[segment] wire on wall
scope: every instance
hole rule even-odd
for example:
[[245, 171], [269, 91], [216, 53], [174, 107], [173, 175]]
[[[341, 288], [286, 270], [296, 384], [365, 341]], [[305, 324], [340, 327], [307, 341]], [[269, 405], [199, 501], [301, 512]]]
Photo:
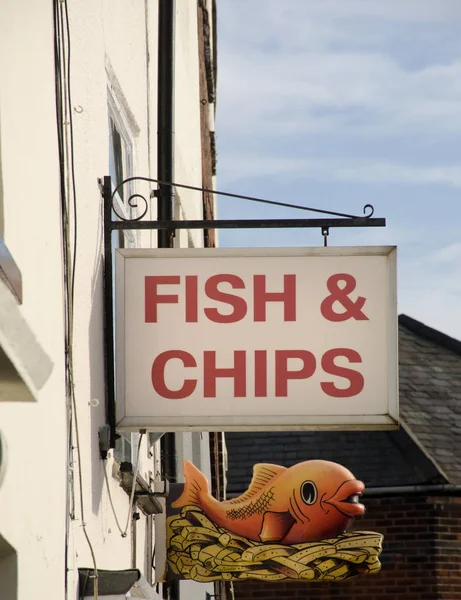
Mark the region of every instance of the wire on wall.
[[104, 477], [106, 485], [109, 501], [114, 518], [118, 529], [122, 537], [126, 537], [126, 532], [122, 528], [119, 521], [113, 502], [107, 475], [106, 465], [107, 461], [104, 461], [103, 465]]
[[71, 46], [68, 8], [66, 0], [53, 0], [55, 84], [57, 130], [60, 178], [64, 302], [65, 350], [66, 400], [67, 407], [68, 449], [67, 463], [68, 469], [68, 481], [66, 501], [65, 578], [65, 587], [66, 599], [69, 595], [68, 582], [69, 563], [68, 558], [70, 520], [73, 509], [73, 503], [71, 509], [71, 498], [73, 494], [73, 479], [71, 466], [73, 462], [73, 430], [75, 438], [75, 448], [77, 453], [80, 514], [82, 529], [90, 551], [94, 568], [94, 599], [98, 600], [98, 573], [95, 555], [86, 527], [84, 508], [83, 481], [78, 419], [74, 382], [73, 343], [73, 332], [75, 285], [77, 241], [77, 205], [74, 158], [74, 141], [71, 94]]
[[109, 484], [107, 475], [106, 466], [106, 461], [104, 461], [104, 476], [108, 494], [110, 504], [118, 529], [120, 533], [123, 538], [127, 537], [127, 534], [131, 516], [132, 511], [137, 478], [139, 466], [140, 449], [143, 436], [144, 436], [144, 432], [141, 432], [138, 442], [137, 448], [137, 452], [136, 463], [130, 496], [128, 513], [126, 521], [125, 529], [122, 529], [117, 515], [115, 509], [113, 502]]

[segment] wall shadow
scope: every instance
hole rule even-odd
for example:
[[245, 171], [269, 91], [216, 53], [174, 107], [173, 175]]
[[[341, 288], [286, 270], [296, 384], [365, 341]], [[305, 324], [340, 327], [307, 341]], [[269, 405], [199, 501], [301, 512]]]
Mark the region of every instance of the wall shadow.
[[95, 266], [92, 284], [92, 305], [89, 324], [89, 357], [90, 379], [90, 395], [89, 402], [91, 403], [90, 414], [91, 458], [92, 511], [96, 516], [99, 512], [104, 482], [103, 468], [106, 468], [100, 457], [98, 432], [101, 425], [105, 424], [106, 420], [105, 392], [104, 335], [104, 322], [103, 273], [102, 258], [100, 254]]
[[4, 235], [4, 196], [3, 183], [2, 162], [2, 153], [1, 138], [2, 140], [1, 131], [1, 113], [0, 115], [0, 235], [3, 239]]

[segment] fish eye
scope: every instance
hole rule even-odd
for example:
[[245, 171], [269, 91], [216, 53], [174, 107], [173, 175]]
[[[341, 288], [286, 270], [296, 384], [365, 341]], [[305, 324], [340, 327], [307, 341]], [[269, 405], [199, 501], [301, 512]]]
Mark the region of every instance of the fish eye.
[[301, 489], [300, 491], [302, 500], [307, 504], [311, 505], [315, 503], [317, 499], [317, 489], [315, 485], [312, 481], [306, 481], [301, 485]]

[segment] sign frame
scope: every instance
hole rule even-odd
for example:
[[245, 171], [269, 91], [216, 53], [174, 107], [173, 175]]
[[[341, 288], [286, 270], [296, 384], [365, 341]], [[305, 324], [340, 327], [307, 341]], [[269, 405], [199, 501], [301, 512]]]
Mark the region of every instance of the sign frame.
[[[399, 424], [398, 377], [398, 327], [397, 304], [397, 246], [331, 247], [263, 248], [225, 248], [151, 249], [117, 249], [115, 259], [115, 308], [116, 402], [116, 428], [122, 431], [136, 431], [143, 428], [149, 431], [218, 431], [345, 430], [388, 430], [397, 429]], [[388, 388], [386, 412], [378, 414], [332, 415], [310, 415], [272, 416], [264, 415], [235, 417], [237, 416], [187, 416], [187, 425], [184, 421], [184, 417], [129, 416], [126, 412], [125, 401], [125, 270], [126, 260], [136, 258], [183, 259], [243, 257], [320, 257], [382, 256], [386, 261], [386, 306], [387, 372]]]

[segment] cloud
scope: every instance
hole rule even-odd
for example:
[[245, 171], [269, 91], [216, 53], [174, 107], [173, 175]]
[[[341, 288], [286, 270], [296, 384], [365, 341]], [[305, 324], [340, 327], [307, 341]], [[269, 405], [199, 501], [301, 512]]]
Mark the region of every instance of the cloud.
[[[250, 131], [270, 137], [316, 132], [346, 132], [357, 135], [383, 136], [443, 129], [448, 134], [461, 131], [461, 60], [450, 51], [443, 52], [447, 43], [447, 29], [456, 22], [461, 25], [461, 3], [457, 1], [408, 0], [404, 2], [367, 0], [295, 1], [284, 3], [264, 0], [264, 11], [261, 2], [253, 1], [245, 3], [244, 19], [233, 3], [222, 2], [225, 13], [221, 25], [224, 41], [220, 49], [218, 126], [232, 136]], [[400, 35], [396, 34], [396, 22], [402, 27]], [[424, 55], [423, 65], [417, 56]], [[392, 22], [386, 27], [386, 19]]]
[[333, 13], [335, 18], [352, 19], [357, 16], [364, 17], [372, 17], [394, 21], [423, 22], [432, 24], [438, 21], [446, 22], [461, 16], [461, 7], [458, 0], [407, 0], [403, 2], [399, 0], [388, 0], [384, 2], [380, 0], [345, 0], [324, 0], [320, 2], [312, 2], [308, 0], [306, 4], [317, 16], [324, 15], [329, 19]]
[[333, 178], [344, 181], [352, 181], [364, 183], [398, 183], [422, 185], [425, 184], [437, 184], [448, 185], [456, 187], [461, 187], [461, 165], [436, 167], [413, 167], [400, 164], [384, 163], [376, 163], [363, 161], [361, 164], [357, 164], [340, 168], [333, 174]]
[[[458, 163], [459, 137], [461, 133], [461, 56], [458, 48], [437, 61], [439, 44], [429, 45], [432, 51], [420, 65], [404, 64], [401, 53], [394, 53], [389, 45], [393, 35], [382, 36], [383, 18], [406, 25], [405, 39], [419, 51], [424, 45], [415, 33], [430, 22], [428, 31], [432, 33], [437, 22], [443, 26], [436, 41], [442, 40], [453, 19], [461, 26], [461, 2], [387, 1], [389, 2], [335, 0], [318, 2], [291, 0], [289, 4], [264, 0], [264, 11], [261, 1], [249, 0], [243, 14], [228, 5], [222, 27], [224, 31], [224, 50], [220, 50], [219, 99], [217, 117], [220, 180], [227, 182], [249, 176], [289, 173], [298, 177], [375, 183], [394, 182], [417, 184], [430, 183], [460, 187], [460, 171]], [[329, 156], [322, 157], [315, 140], [329, 140]], [[391, 156], [405, 146], [408, 156]], [[434, 161], [436, 145], [440, 156]], [[232, 46], [229, 41], [235, 33], [236, 39]], [[380, 155], [373, 160], [369, 152]]]
[[454, 187], [461, 187], [461, 164], [434, 166], [429, 167], [408, 165], [397, 163], [376, 161], [372, 159], [328, 159], [298, 158], [266, 156], [241, 153], [237, 155], [225, 155], [222, 160], [222, 166], [220, 170], [220, 181], [227, 185], [238, 180], [263, 177], [288, 175], [301, 180], [312, 179], [323, 181], [337, 181], [374, 184], [379, 183], [394, 183], [416, 185], [436, 184]]
[[221, 128], [230, 132], [242, 131], [264, 133], [267, 137], [320, 131], [378, 136], [399, 135], [412, 131], [418, 132], [444, 129], [447, 134], [461, 131], [461, 61], [454, 61], [450, 64], [427, 67], [410, 73], [383, 55], [367, 53], [316, 54], [310, 53], [279, 54], [269, 61], [263, 52], [252, 53], [252, 62], [234, 59], [226, 68], [226, 77], [221, 86], [218, 122]]
[[455, 242], [434, 250], [427, 251], [427, 243], [422, 242], [419, 246], [419, 252], [412, 258], [401, 262], [399, 276], [399, 311], [404, 312], [432, 327], [438, 329], [451, 336], [461, 340], [461, 304], [459, 300], [461, 296], [461, 242]]
[[[331, 231], [331, 244], [397, 244], [399, 248], [399, 310], [461, 340], [461, 240], [456, 220], [460, 213], [461, 161], [459, 155], [461, 128], [461, 51], [458, 40], [461, 27], [461, 0], [219, 0], [219, 46], [217, 129], [219, 188], [233, 190], [243, 181], [242, 192], [267, 197], [309, 198], [309, 204], [333, 209], [343, 206], [347, 212], [358, 213], [370, 198], [377, 208], [377, 216], [386, 215], [390, 225], [384, 229]], [[254, 232], [243, 230], [221, 234], [228, 245], [286, 245], [316, 243], [313, 232]], [[270, 211], [235, 203], [223, 213], [239, 210], [239, 217], [262, 218]]]
[[455, 280], [461, 292], [461, 243], [456, 242], [435, 251], [431, 257], [430, 255], [428, 262], [433, 265], [442, 267], [447, 266], [454, 268], [458, 271], [459, 275]]
[[226, 34], [221, 44], [225, 50], [230, 45], [233, 49], [240, 48], [301, 48], [312, 50], [330, 48], [344, 42], [357, 47], [386, 41], [386, 23], [395, 28], [395, 24], [428, 26], [432, 29], [440, 24], [449, 24], [461, 16], [461, 6], [458, 0], [385, 0], [321, 0], [291, 0], [285, 3], [278, 0], [221, 0], [218, 8], [221, 30], [225, 30]]

